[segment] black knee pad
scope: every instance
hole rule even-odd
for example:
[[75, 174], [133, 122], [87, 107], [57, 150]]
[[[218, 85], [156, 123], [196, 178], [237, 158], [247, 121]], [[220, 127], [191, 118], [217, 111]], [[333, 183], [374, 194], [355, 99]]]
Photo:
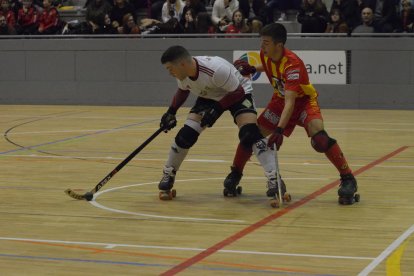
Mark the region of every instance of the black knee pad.
[[252, 148], [253, 144], [254, 144], [259, 140], [263, 138], [263, 137], [257, 125], [252, 123], [250, 123], [242, 126], [239, 131], [239, 138], [240, 142], [245, 148], [250, 149]]
[[175, 139], [175, 143], [180, 147], [184, 149], [188, 149], [192, 147], [196, 142], [198, 139], [199, 133], [188, 125], [184, 125], [179, 131], [176, 136]]
[[323, 153], [327, 152], [336, 142], [336, 140], [328, 136], [328, 135], [325, 130], [322, 130], [311, 137], [311, 144], [314, 149], [318, 152]]

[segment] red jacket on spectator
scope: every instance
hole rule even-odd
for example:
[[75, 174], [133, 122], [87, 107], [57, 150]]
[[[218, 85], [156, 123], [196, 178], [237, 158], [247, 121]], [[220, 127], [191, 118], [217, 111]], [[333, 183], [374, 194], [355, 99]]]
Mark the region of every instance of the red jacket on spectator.
[[17, 21], [20, 26], [25, 27], [38, 23], [38, 14], [36, 10], [32, 5], [31, 7], [27, 9], [27, 12], [24, 11], [24, 8], [19, 9]]
[[0, 11], [0, 15], [4, 15], [6, 19], [7, 25], [12, 26], [10, 27], [14, 27], [16, 23], [16, 20], [14, 12], [11, 10], [10, 10], [5, 13], [2, 11]]
[[48, 10], [44, 9], [40, 16], [39, 21], [39, 29], [46, 30], [52, 27], [56, 27], [58, 25], [59, 21], [59, 15], [56, 9], [52, 7]]

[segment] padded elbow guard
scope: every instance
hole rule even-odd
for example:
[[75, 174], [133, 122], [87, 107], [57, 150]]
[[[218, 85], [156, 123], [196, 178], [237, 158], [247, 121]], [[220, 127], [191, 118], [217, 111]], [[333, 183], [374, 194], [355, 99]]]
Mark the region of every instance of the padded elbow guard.
[[323, 130], [319, 132], [312, 136], [311, 140], [311, 144], [314, 149], [318, 152], [323, 153], [327, 152], [336, 142], [336, 140], [328, 136], [328, 135], [325, 130]]

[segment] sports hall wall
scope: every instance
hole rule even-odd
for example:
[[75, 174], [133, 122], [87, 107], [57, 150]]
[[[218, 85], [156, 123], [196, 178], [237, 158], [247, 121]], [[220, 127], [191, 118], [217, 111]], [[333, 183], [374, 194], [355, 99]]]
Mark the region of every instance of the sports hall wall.
[[[193, 55], [218, 55], [232, 61], [234, 50], [259, 50], [259, 38], [136, 38], [129, 38], [10, 39], [0, 39], [0, 104], [56, 104], [79, 105], [118, 105], [167, 106], [176, 88], [175, 80], [169, 76], [160, 63], [160, 56], [168, 46], [180, 44], [190, 50]], [[320, 94], [319, 99], [322, 108], [371, 109], [414, 109], [414, 37], [289, 37], [287, 47], [293, 50], [311, 50], [318, 51], [345, 50], [347, 55], [347, 84], [315, 84]], [[272, 91], [268, 84], [254, 84], [257, 106], [263, 106], [271, 96]]]

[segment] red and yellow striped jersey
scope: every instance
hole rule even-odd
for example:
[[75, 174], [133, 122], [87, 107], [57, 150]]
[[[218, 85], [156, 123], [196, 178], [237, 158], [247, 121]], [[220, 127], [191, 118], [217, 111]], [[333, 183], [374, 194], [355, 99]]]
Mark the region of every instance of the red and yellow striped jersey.
[[318, 94], [315, 88], [310, 82], [306, 68], [302, 60], [294, 53], [288, 49], [284, 48], [283, 56], [277, 63], [265, 56], [261, 50], [260, 55], [261, 61], [266, 74], [270, 82], [274, 89], [275, 97], [284, 98], [285, 92], [286, 90], [293, 91], [298, 93], [298, 99], [307, 96], [312, 100], [317, 98]]

